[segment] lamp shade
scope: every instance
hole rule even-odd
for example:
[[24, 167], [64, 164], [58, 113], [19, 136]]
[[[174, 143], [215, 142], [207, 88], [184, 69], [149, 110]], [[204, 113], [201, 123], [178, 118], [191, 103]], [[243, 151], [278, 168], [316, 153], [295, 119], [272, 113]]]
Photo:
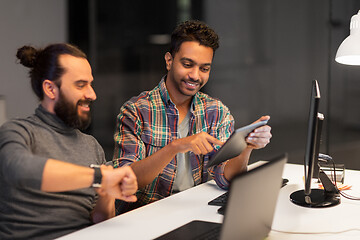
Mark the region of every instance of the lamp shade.
[[352, 16], [350, 24], [350, 35], [342, 42], [337, 51], [335, 59], [338, 63], [349, 65], [360, 65], [360, 10], [356, 15]]

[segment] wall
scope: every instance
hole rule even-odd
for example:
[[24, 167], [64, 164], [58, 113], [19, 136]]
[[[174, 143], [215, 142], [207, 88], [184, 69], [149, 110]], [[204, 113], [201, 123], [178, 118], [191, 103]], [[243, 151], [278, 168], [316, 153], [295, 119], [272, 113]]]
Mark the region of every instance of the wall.
[[[203, 20], [216, 30], [220, 37], [220, 47], [216, 52], [209, 81], [202, 91], [220, 99], [229, 107], [236, 121], [236, 128], [254, 121], [262, 115], [270, 114], [273, 138], [267, 147], [253, 152], [251, 161], [267, 158], [285, 152], [289, 152], [289, 161], [295, 163], [303, 163], [307, 132], [307, 123], [311, 84], [314, 78], [319, 81], [321, 93], [320, 111], [325, 115], [325, 121], [323, 126], [321, 152], [331, 154], [350, 168], [360, 168], [360, 161], [338, 156], [339, 149], [356, 149], [360, 140], [360, 114], [352, 110], [357, 108], [360, 85], [356, 83], [360, 69], [349, 69], [343, 66], [334, 65], [334, 55], [339, 44], [349, 33], [349, 18], [359, 10], [360, 0], [322, 0], [229, 0], [225, 2], [221, 0], [185, 1], [191, 5], [186, 9], [179, 9], [175, 1], [160, 0], [155, 2], [125, 1], [96, 1], [97, 5], [92, 8], [94, 19], [89, 25], [89, 29], [95, 29], [96, 34], [88, 42], [96, 43], [96, 47], [90, 51], [90, 56], [95, 56], [92, 62], [95, 80], [94, 86], [98, 97], [93, 106], [93, 122], [90, 131], [103, 146], [108, 159], [111, 159], [114, 146], [113, 137], [116, 117], [122, 104], [131, 97], [154, 87], [165, 73], [164, 55], [168, 48], [167, 44], [155, 44], [148, 40], [155, 35], [169, 36], [176, 23], [181, 20], [184, 12], [192, 18]], [[80, 31], [87, 28], [80, 25], [70, 33], [70, 39]], [[73, 18], [73, 23], [78, 24], [77, 18]], [[78, 2], [78, 10], [84, 6]]]
[[67, 5], [65, 0], [47, 1], [49, 0], [33, 0], [29, 1], [23, 0], [1, 0], [0, 3], [0, 67], [0, 96], [6, 100], [6, 118], [23, 117], [33, 113], [38, 101], [32, 91], [26, 68], [19, 64], [16, 64], [16, 52], [18, 48], [26, 44], [30, 44], [36, 47], [42, 47], [49, 43], [56, 42], [64, 42], [67, 38]]
[[[220, 1], [205, 1], [204, 20], [220, 34], [220, 47], [215, 56], [211, 79], [205, 88], [210, 94], [219, 98], [229, 107], [236, 121], [236, 127], [240, 127], [254, 121], [263, 115], [271, 115], [270, 123], [272, 129], [273, 139], [266, 149], [259, 151], [254, 151], [253, 157], [254, 161], [284, 152], [289, 152], [289, 162], [302, 162], [303, 154], [294, 154], [305, 147], [307, 122], [311, 85], [313, 79], [317, 79], [320, 83], [322, 95], [321, 111], [326, 111], [328, 56], [328, 36], [329, 28], [326, 24], [329, 16], [329, 4], [327, 0], [311, 1], [265, 0], [230, 0], [219, 7]], [[324, 140], [327, 133], [324, 131]]]
[[[323, 130], [323, 152], [328, 151], [347, 167], [360, 169], [360, 161], [350, 156], [360, 155], [353, 152], [360, 147], [360, 124], [359, 99], [360, 85], [357, 81], [360, 74], [360, 69], [336, 65], [333, 60], [338, 45], [349, 33], [349, 18], [358, 11], [360, 1], [322, 0], [313, 1], [279, 0], [227, 0], [226, 5], [220, 0], [203, 0], [199, 16], [216, 30], [221, 38], [221, 46], [216, 54], [210, 80], [203, 90], [214, 96], [220, 98], [231, 110], [236, 120], [237, 127], [247, 124], [263, 114], [270, 114], [273, 138], [268, 147], [253, 154], [255, 160], [286, 151], [290, 153], [290, 161], [300, 163], [303, 158], [306, 137], [307, 117], [311, 80], [315, 79], [319, 80], [322, 94], [321, 110], [325, 115], [326, 121]], [[164, 0], [162, 4], [149, 3], [144, 7], [142, 2], [115, 1], [115, 2], [96, 1], [97, 5], [94, 9], [97, 31], [96, 38], [97, 46], [111, 46], [88, 55], [97, 57], [98, 66], [94, 63], [95, 89], [98, 94], [98, 99], [95, 103], [93, 112], [95, 116], [90, 133], [94, 135], [104, 147], [108, 159], [111, 159], [113, 148], [112, 136], [115, 126], [115, 119], [120, 107], [126, 99], [154, 86], [165, 72], [163, 54], [168, 49], [166, 45], [156, 46], [149, 44], [146, 39], [153, 34], [169, 34], [177, 21], [175, 6]], [[16, 63], [16, 49], [25, 44], [43, 46], [49, 43], [67, 41], [67, 1], [63, 0], [50, 1], [44, 0], [1, 0], [0, 7], [0, 100], [5, 99], [7, 118], [23, 117], [33, 113], [38, 101], [32, 92], [27, 74], [27, 69]], [[87, 29], [88, 25], [82, 25], [81, 21], [74, 19], [72, 26], [78, 27], [74, 31]], [[87, 12], [82, 1], [75, 13]], [[0, 111], [0, 125], [3, 120], [1, 102]], [[133, 15], [136, 10], [142, 14]], [[82, 48], [86, 50], [82, 45], [75, 41]]]

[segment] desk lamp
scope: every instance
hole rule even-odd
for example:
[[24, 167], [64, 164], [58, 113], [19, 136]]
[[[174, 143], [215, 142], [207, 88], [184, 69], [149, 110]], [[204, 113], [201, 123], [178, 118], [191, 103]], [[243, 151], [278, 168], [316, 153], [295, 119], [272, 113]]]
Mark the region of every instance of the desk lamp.
[[349, 65], [360, 65], [360, 9], [359, 11], [356, 15], [352, 16], [350, 24], [350, 35], [342, 42], [337, 51], [335, 59], [338, 63]]

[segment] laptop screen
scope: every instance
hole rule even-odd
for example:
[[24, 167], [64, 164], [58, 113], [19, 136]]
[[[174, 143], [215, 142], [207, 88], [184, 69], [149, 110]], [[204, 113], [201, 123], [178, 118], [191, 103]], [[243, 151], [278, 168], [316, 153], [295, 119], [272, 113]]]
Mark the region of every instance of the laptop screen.
[[[278, 195], [282, 184], [282, 174], [284, 166], [287, 161], [287, 154], [284, 154], [244, 173], [242, 173], [234, 177], [231, 183], [229, 191], [229, 197], [225, 212], [223, 224], [203, 221], [192, 221], [178, 228], [167, 233], [156, 239], [159, 240], [170, 239], [174, 240], [179, 239], [206, 239], [201, 236], [211, 235], [217, 239], [264, 239], [268, 234], [271, 229], [274, 214]], [[213, 233], [214, 230], [219, 230], [218, 233]]]

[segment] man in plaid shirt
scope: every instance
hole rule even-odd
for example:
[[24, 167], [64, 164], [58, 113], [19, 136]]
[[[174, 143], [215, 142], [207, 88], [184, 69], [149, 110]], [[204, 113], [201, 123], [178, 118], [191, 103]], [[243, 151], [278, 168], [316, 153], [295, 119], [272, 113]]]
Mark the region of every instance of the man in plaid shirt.
[[[231, 179], [239, 172], [246, 171], [249, 157], [253, 149], [263, 148], [269, 143], [271, 135], [269, 126], [262, 126], [253, 131], [247, 139], [248, 147], [238, 156], [223, 163], [208, 169], [205, 167], [209, 159], [230, 136], [234, 129], [234, 120], [229, 110], [222, 102], [198, 91], [208, 82], [214, 52], [219, 46], [217, 34], [205, 24], [199, 21], [187, 21], [177, 26], [172, 34], [170, 51], [165, 54], [165, 60], [168, 73], [161, 80], [158, 86], [152, 90], [143, 92], [138, 96], [132, 98], [123, 105], [117, 118], [117, 128], [114, 136], [115, 146], [113, 163], [115, 167], [130, 165], [137, 176], [139, 189], [137, 193], [138, 201], [135, 203], [117, 202], [117, 215], [155, 201], [212, 179], [222, 188], [226, 189]], [[259, 120], [268, 120], [270, 116], [263, 116]]]

